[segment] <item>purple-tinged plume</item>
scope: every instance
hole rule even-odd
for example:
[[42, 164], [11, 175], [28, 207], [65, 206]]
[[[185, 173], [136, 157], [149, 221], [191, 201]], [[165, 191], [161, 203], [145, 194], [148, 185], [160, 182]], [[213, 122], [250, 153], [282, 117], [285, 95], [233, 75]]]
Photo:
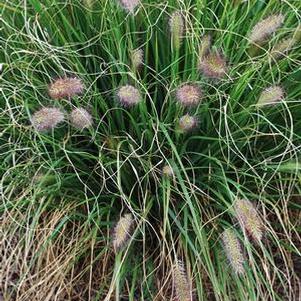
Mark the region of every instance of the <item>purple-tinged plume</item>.
[[140, 0], [119, 0], [121, 5], [124, 9], [130, 13], [134, 13], [134, 12], [136, 8], [140, 3]]
[[196, 106], [200, 103], [202, 96], [202, 92], [200, 88], [200, 87], [195, 84], [185, 84], [181, 86], [176, 90], [176, 98], [179, 102], [181, 104], [186, 107], [189, 107]]
[[201, 72], [205, 77], [218, 79], [223, 78], [226, 74], [228, 69], [227, 66], [226, 60], [222, 54], [218, 52], [210, 52], [202, 58], [200, 58], [199, 65], [199, 69]]
[[276, 14], [268, 17], [257, 23], [253, 28], [250, 34], [249, 40], [253, 43], [258, 43], [262, 42], [267, 38], [273, 34], [283, 23], [285, 17], [281, 14]]
[[83, 108], [75, 108], [70, 114], [70, 121], [72, 125], [78, 129], [82, 130], [82, 129], [91, 127], [93, 123], [93, 120], [91, 115], [88, 111]]
[[119, 88], [119, 89], [117, 93], [117, 97], [119, 101], [123, 106], [127, 107], [131, 107], [141, 102], [142, 98], [140, 93], [138, 89], [131, 85], [126, 85]]
[[82, 94], [83, 90], [84, 90], [84, 86], [80, 78], [74, 77], [63, 77], [65, 78], [60, 78], [56, 80], [48, 86], [48, 92], [49, 96], [53, 99], [58, 99], [71, 98], [74, 96]]
[[39, 132], [45, 132], [49, 131], [53, 129], [60, 123], [64, 121], [64, 114], [60, 109], [56, 108], [45, 107], [35, 112], [32, 117], [31, 120], [33, 127]]

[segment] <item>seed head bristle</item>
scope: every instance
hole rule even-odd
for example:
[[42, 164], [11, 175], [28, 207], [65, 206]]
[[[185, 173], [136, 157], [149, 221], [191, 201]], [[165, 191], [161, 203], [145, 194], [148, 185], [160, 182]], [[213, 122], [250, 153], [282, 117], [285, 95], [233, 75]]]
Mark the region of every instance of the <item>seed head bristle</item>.
[[191, 286], [188, 280], [188, 277], [186, 273], [184, 265], [182, 261], [178, 261], [174, 264], [173, 269], [173, 277], [174, 287], [176, 295], [177, 300], [180, 301], [192, 301], [192, 293]]
[[179, 102], [181, 104], [186, 107], [196, 106], [197, 105], [200, 103], [202, 96], [202, 92], [200, 88], [200, 87], [195, 84], [185, 84], [181, 86], [176, 90], [176, 98]]
[[295, 30], [293, 35], [293, 39], [297, 42], [295, 43], [300, 42], [301, 38], [301, 25], [299, 25]]
[[70, 120], [72, 125], [77, 128], [81, 130], [85, 128], [88, 128], [92, 126], [93, 122], [93, 120], [91, 114], [83, 108], [76, 108], [71, 112], [70, 116]]
[[53, 129], [60, 123], [64, 121], [64, 114], [60, 109], [56, 108], [44, 107], [33, 114], [32, 119], [31, 117], [31, 122], [34, 128], [39, 132], [45, 132], [49, 131]]
[[244, 265], [245, 259], [242, 250], [241, 245], [234, 231], [230, 229], [226, 229], [222, 234], [222, 240], [225, 253], [231, 266], [235, 273], [239, 274], [243, 274], [244, 272], [244, 268], [243, 263]]
[[276, 31], [282, 24], [284, 20], [284, 16], [281, 14], [275, 14], [277, 15], [272, 15], [264, 19], [256, 24], [253, 28], [250, 34], [250, 41], [254, 43], [258, 42], [262, 42]]
[[211, 36], [209, 35], [204, 35], [202, 38], [201, 43], [199, 47], [199, 59], [201, 60], [209, 53], [211, 45]]
[[54, 99], [72, 98], [74, 96], [82, 94], [84, 87], [83, 83], [82, 83], [81, 79], [80, 79], [76, 77], [67, 77], [63, 78], [60, 78], [56, 80], [48, 86], [48, 93], [51, 98]]
[[130, 13], [134, 13], [134, 12], [136, 8], [140, 3], [140, 0], [119, 0], [121, 5], [124, 9]]
[[261, 93], [257, 105], [261, 106], [266, 105], [271, 105], [277, 103], [283, 99], [284, 97], [284, 93], [283, 89], [279, 86], [272, 86], [267, 88]]
[[172, 177], [174, 174], [174, 172], [171, 166], [169, 165], [165, 165], [164, 167], [163, 165], [162, 172], [163, 176], [168, 177]]
[[169, 20], [169, 24], [171, 35], [172, 45], [172, 49], [175, 50], [179, 49], [181, 44], [181, 41], [183, 37], [184, 31], [184, 20], [181, 12], [180, 11], [176, 11], [172, 13]]
[[126, 107], [130, 107], [138, 104], [142, 99], [141, 95], [138, 89], [133, 86], [129, 85], [124, 85], [126, 86], [123, 86], [118, 90], [117, 95], [119, 101], [122, 105]]
[[190, 114], [186, 114], [180, 118], [179, 123], [179, 127], [183, 132], [187, 132], [192, 130], [196, 127], [198, 122], [197, 123], [197, 118], [193, 116], [188, 115]]
[[129, 241], [129, 240], [132, 234], [132, 227], [134, 222], [133, 218], [131, 214], [125, 214], [124, 216], [120, 218], [114, 229], [113, 240], [113, 247], [116, 253], [117, 252]]
[[227, 71], [227, 64], [225, 58], [218, 52], [211, 52], [202, 58], [201, 58], [199, 62], [199, 69], [203, 74], [205, 77], [218, 79], [222, 78], [226, 75]]
[[281, 57], [286, 55], [292, 48], [294, 46], [295, 42], [294, 38], [287, 38], [281, 40], [276, 44], [274, 46], [271, 51], [271, 54], [272, 58], [277, 59]]
[[131, 56], [131, 61], [132, 67], [135, 71], [141, 67], [143, 63], [143, 50], [141, 49], [136, 49], [132, 51]]
[[260, 242], [263, 236], [263, 224], [261, 219], [256, 209], [252, 203], [248, 200], [244, 199], [239, 199], [235, 202], [234, 207], [235, 215], [242, 229], [254, 239], [255, 241]]

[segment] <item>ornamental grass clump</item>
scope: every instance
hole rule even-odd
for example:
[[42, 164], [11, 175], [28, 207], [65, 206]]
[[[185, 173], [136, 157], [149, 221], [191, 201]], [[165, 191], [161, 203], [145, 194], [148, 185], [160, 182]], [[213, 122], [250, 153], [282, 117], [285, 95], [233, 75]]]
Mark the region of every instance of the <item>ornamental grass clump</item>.
[[48, 92], [49, 96], [53, 99], [69, 99], [77, 95], [79, 95], [83, 93], [84, 87], [82, 80], [76, 77], [62, 77], [64, 78], [59, 78], [57, 79], [48, 86]]
[[72, 125], [76, 128], [81, 130], [87, 128], [91, 127], [93, 124], [93, 120], [91, 115], [88, 111], [83, 108], [74, 108], [70, 114], [70, 121]]
[[244, 199], [239, 199], [234, 203], [234, 208], [235, 216], [238, 221], [240, 225], [240, 226], [245, 233], [252, 237], [252, 239], [258, 243], [260, 243], [263, 236], [263, 231], [264, 229], [262, 221], [258, 213], [256, 208], [253, 204], [253, 203], [248, 200]]
[[131, 237], [133, 230], [134, 220], [132, 214], [128, 213], [121, 217], [114, 228], [113, 233], [113, 247], [115, 252], [117, 252], [121, 250], [129, 241]]
[[132, 107], [136, 105], [142, 101], [142, 97], [140, 92], [138, 89], [131, 85], [126, 85], [121, 87], [120, 87], [117, 93], [117, 97], [120, 104], [125, 107]]
[[[0, 237], [0, 295], [7, 301], [45, 300], [154, 301], [210, 301], [261, 301], [299, 300], [298, 260], [301, 232], [300, 206], [301, 80], [300, 21], [301, 1], [187, 0], [172, 1], [146, 0], [29, 0], [9, 0], [1, 3], [0, 66], [0, 174]], [[234, 195], [247, 196], [247, 200], [232, 200]]]
[[64, 121], [64, 114], [60, 109], [56, 108], [48, 107], [44, 107], [34, 113], [31, 119], [31, 122], [34, 128], [39, 132], [46, 132], [51, 130], [58, 126], [60, 123]]
[[172, 13], [169, 20], [169, 25], [171, 37], [172, 45], [172, 50], [177, 50], [180, 48], [181, 42], [183, 38], [184, 32], [184, 19], [182, 14], [180, 11], [176, 11]]
[[284, 20], [284, 16], [281, 14], [276, 14], [268, 17], [257, 23], [253, 28], [250, 34], [249, 38], [252, 43], [259, 43], [263, 42], [269, 37], [282, 25]]
[[262, 92], [257, 103], [258, 107], [259, 106], [271, 105], [276, 104], [282, 100], [283, 100], [285, 94], [282, 87], [276, 85], [267, 88], [264, 90]]
[[244, 271], [244, 266], [245, 260], [241, 245], [234, 231], [230, 229], [226, 229], [222, 234], [222, 242], [224, 250], [230, 265], [233, 270], [236, 274], [243, 274], [245, 270]]

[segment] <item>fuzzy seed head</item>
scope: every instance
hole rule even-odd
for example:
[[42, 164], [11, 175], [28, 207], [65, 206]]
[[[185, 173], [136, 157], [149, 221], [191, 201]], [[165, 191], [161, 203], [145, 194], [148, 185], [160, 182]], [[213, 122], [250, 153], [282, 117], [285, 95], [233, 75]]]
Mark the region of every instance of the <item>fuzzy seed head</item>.
[[162, 168], [162, 172], [163, 176], [168, 177], [172, 177], [174, 174], [174, 172], [171, 166], [170, 165], [166, 165]]
[[231, 266], [235, 273], [239, 274], [243, 274], [244, 272], [244, 268], [243, 263], [244, 265], [245, 260], [240, 243], [236, 235], [233, 230], [229, 229], [226, 229], [222, 234], [222, 241], [225, 253]]
[[199, 69], [203, 74], [205, 76], [209, 78], [214, 78], [218, 79], [222, 78], [226, 75], [227, 71], [227, 64], [225, 59], [220, 53], [216, 52], [211, 52], [199, 60]]
[[181, 104], [186, 107], [189, 107], [198, 105], [200, 103], [202, 96], [202, 92], [200, 88], [196, 85], [192, 84], [184, 84], [176, 90], [176, 98], [179, 102]]
[[134, 49], [136, 50], [132, 51], [131, 56], [131, 60], [132, 68], [135, 70], [139, 69], [143, 63], [143, 50], [141, 49]]
[[186, 114], [180, 118], [179, 122], [179, 126], [180, 130], [184, 132], [188, 132], [194, 129], [197, 125], [197, 118], [193, 116], [188, 115], [190, 114]]
[[132, 233], [132, 227], [134, 222], [133, 218], [131, 214], [125, 214], [124, 216], [120, 218], [114, 229], [113, 240], [113, 247], [116, 253], [117, 252], [129, 241]]
[[173, 277], [174, 287], [176, 295], [177, 300], [180, 301], [192, 301], [192, 293], [191, 286], [188, 280], [184, 265], [181, 261], [178, 261], [174, 264], [173, 269]]
[[171, 36], [173, 50], [176, 50], [180, 48], [182, 37], [183, 39], [184, 29], [184, 20], [181, 12], [177, 11], [176, 11], [172, 13], [169, 20], [169, 24]]
[[58, 99], [71, 98], [74, 96], [82, 94], [84, 87], [83, 83], [82, 83], [81, 79], [74, 77], [67, 77], [63, 78], [60, 78], [56, 80], [48, 86], [48, 92], [49, 96], [53, 99]]
[[91, 127], [93, 123], [93, 120], [91, 114], [87, 112], [84, 108], [76, 108], [71, 112], [70, 116], [70, 120], [72, 125], [78, 129], [82, 130], [82, 129]]
[[276, 31], [282, 24], [284, 20], [284, 16], [281, 14], [277, 14], [279, 15], [272, 15], [257, 23], [253, 28], [251, 32], [250, 37], [251, 42], [255, 43], [258, 42], [262, 42]]
[[140, 1], [141, 0], [119, 0], [122, 7], [127, 11], [131, 13], [134, 13], [135, 8], [139, 5]]
[[201, 59], [205, 57], [209, 53], [211, 45], [211, 36], [209, 35], [204, 35], [202, 38], [201, 45], [200, 43], [199, 50], [199, 58]]
[[277, 103], [283, 99], [284, 97], [284, 93], [283, 89], [279, 86], [272, 86], [268, 88], [267, 88], [263, 91], [262, 92], [258, 101], [257, 105], [261, 106], [265, 105], [269, 105]]
[[118, 90], [117, 95], [119, 101], [122, 105], [126, 107], [130, 107], [135, 105], [141, 102], [142, 98], [140, 93], [138, 89], [133, 86], [129, 85], [124, 85], [126, 86], [123, 86]]
[[296, 42], [297, 41], [293, 38], [285, 38], [287, 39], [283, 39], [280, 41], [272, 48], [271, 53], [272, 58], [277, 59], [282, 57], [286, 55], [293, 47]]
[[235, 215], [242, 229], [254, 239], [255, 241], [260, 242], [262, 238], [263, 234], [263, 224], [261, 219], [256, 209], [252, 203], [248, 200], [243, 199], [239, 199], [235, 202], [234, 207]]
[[45, 132], [49, 131], [53, 129], [60, 123], [64, 121], [64, 114], [61, 110], [57, 108], [52, 108], [46, 107], [41, 109], [34, 113], [31, 119], [32, 124], [35, 129], [39, 132]]

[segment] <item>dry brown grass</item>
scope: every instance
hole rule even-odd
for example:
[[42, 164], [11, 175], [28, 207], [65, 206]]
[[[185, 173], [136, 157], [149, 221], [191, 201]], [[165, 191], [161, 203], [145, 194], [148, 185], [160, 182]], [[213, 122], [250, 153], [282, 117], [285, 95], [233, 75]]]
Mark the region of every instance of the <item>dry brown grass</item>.
[[79, 222], [68, 221], [66, 217], [72, 210], [72, 206], [61, 209], [56, 209], [51, 212], [43, 212], [36, 221], [30, 218], [28, 212], [11, 212], [3, 215], [0, 222], [1, 235], [0, 280], [2, 299], [6, 301], [11, 300], [19, 301], [62, 300], [92, 300], [99, 288], [109, 282], [110, 278], [108, 274], [109, 254], [104, 246], [95, 240], [95, 229], [91, 229], [91, 235], [87, 236], [87, 225], [83, 225]]

